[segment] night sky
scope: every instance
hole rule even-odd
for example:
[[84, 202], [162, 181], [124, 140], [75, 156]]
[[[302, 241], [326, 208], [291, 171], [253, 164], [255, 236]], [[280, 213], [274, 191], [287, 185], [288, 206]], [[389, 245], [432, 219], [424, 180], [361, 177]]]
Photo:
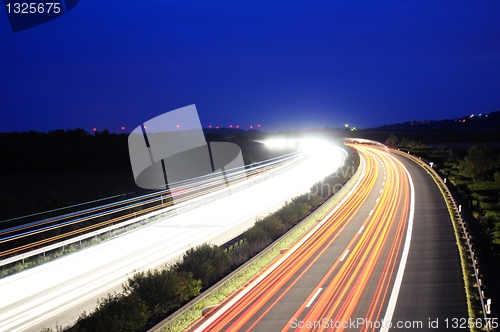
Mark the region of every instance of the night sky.
[[474, 113], [486, 113], [500, 109], [500, 1], [420, 0], [368, 1], [281, 1], [200, 1], [170, 0], [130, 1], [82, 0], [75, 8], [61, 17], [43, 25], [13, 34], [4, 9], [0, 14], [0, 132], [81, 128], [91, 131], [93, 127], [117, 132], [125, 125], [125, 132], [162, 113], [191, 104], [196, 104], [202, 124], [226, 127], [232, 124], [245, 128], [260, 123], [264, 131], [335, 127], [341, 127], [346, 123], [358, 127], [370, 127], [405, 121], [455, 118]]

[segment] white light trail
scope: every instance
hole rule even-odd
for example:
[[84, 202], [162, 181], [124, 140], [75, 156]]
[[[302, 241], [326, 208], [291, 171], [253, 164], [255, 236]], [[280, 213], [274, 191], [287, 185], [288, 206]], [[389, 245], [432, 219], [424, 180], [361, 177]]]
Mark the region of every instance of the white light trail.
[[135, 270], [149, 269], [176, 260], [187, 249], [206, 242], [221, 244], [240, 234], [254, 224], [256, 217], [264, 216], [282, 206], [284, 202], [300, 194], [308, 191], [311, 185], [332, 173], [343, 163], [345, 153], [342, 149], [327, 145], [322, 148], [322, 153], [310, 154], [303, 162], [282, 173], [246, 189], [208, 204], [167, 219], [159, 221], [92, 247], [77, 252], [45, 264], [2, 279], [0, 281], [0, 331], [13, 330], [39, 329], [40, 325], [52, 327], [57, 323], [63, 326], [74, 322], [83, 310], [88, 311], [95, 308], [95, 301], [91, 308], [82, 306], [82, 303], [103, 296], [108, 290], [118, 286]]

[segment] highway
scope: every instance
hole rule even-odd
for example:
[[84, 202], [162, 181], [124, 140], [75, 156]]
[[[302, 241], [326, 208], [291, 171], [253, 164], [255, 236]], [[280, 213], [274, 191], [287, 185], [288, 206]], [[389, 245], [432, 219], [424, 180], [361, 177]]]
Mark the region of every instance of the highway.
[[225, 179], [220, 176], [205, 176], [198, 178], [195, 183], [174, 183], [169, 190], [159, 190], [143, 195], [69, 213], [37, 221], [19, 224], [22, 218], [18, 218], [1, 222], [0, 239], [0, 258], [7, 258], [55, 243], [82, 235], [130, 220], [157, 211], [165, 211], [165, 208], [173, 208], [173, 202], [171, 197], [175, 197], [177, 204], [191, 201], [202, 196], [216, 192], [226, 187], [226, 179], [233, 185], [243, 182], [252, 177], [260, 175], [264, 172], [270, 175], [301, 162], [305, 153], [298, 152], [272, 159], [262, 163], [257, 163], [247, 169], [234, 171]]
[[304, 161], [277, 175], [243, 190], [205, 205], [154, 223], [117, 237], [100, 244], [68, 255], [40, 266], [0, 279], [0, 331], [38, 331], [44, 327], [54, 327], [56, 323], [63, 326], [73, 323], [83, 311], [91, 311], [95, 306], [96, 300], [110, 292], [121, 290], [121, 285], [133, 271], [153, 268], [178, 259], [186, 249], [207, 242], [222, 244], [252, 226], [256, 217], [265, 215], [282, 206], [285, 201], [297, 195], [308, 191], [311, 185], [325, 177], [342, 164], [345, 157], [345, 150], [331, 146], [324, 146], [319, 153], [312, 153]]
[[467, 308], [457, 249], [452, 228], [444, 202], [437, 188], [423, 169], [402, 157], [395, 158], [382, 149], [355, 144], [364, 162], [364, 172], [355, 189], [343, 204], [334, 209], [318, 226], [257, 277], [192, 328], [196, 331], [285, 331], [294, 330], [321, 331], [325, 330], [346, 331], [377, 331], [398, 330], [437, 330], [429, 328], [429, 320], [457, 317], [467, 318]]

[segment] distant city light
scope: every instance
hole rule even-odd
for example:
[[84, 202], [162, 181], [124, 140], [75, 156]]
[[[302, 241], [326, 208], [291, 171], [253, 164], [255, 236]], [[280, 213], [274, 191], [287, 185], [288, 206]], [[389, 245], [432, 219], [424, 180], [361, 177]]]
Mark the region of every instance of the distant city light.
[[125, 127], [123, 126], [120, 128], [123, 130], [125, 130]]
[[261, 126], [259, 123], [258, 125], [259, 129]]
[[180, 127], [177, 123], [176, 128], [180, 128]]
[[232, 128], [233, 127], [231, 123], [229, 127]]
[[219, 129], [219, 126], [216, 126], [216, 129]]
[[239, 125], [236, 125], [236, 128], [239, 128]]
[[347, 124], [345, 124], [345, 128], [348, 128], [350, 126]]
[[254, 126], [250, 125], [250, 129], [254, 128], [252, 127]]
[[210, 126], [209, 124], [208, 128], [212, 128], [211, 124]]
[[94, 131], [98, 130], [94, 127], [93, 130]]

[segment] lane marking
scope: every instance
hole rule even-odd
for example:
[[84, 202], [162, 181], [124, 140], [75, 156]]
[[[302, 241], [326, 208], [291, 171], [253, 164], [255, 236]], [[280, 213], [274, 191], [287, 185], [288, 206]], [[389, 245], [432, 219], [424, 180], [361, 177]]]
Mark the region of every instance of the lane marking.
[[361, 233], [363, 230], [365, 226], [364, 225], [362, 226], [361, 227], [358, 232], [358, 234], [362, 234]]
[[239, 293], [213, 314], [194, 330], [196, 332], [204, 331], [205, 329], [222, 315], [237, 302], [253, 289], [260, 282], [271, 273], [300, 247], [305, 241], [311, 237], [313, 233], [317, 231], [342, 205], [350, 198], [360, 185], [362, 179], [366, 172], [366, 162], [364, 157], [360, 155], [360, 160], [363, 166], [359, 177], [355, 185], [343, 199], [338, 203], [336, 207], [332, 210], [309, 232], [277, 261], [270, 267], [252, 282], [242, 291]]
[[382, 193], [383, 189], [382, 190], [381, 188], [380, 193]]
[[343, 261], [349, 252], [349, 249], [347, 249], [341, 258], [340, 261]]
[[383, 187], [385, 184], [385, 180], [382, 184]]
[[376, 200], [376, 203], [378, 203], [380, 198], [379, 196]]
[[[410, 211], [408, 219], [408, 225], [404, 247], [396, 277], [391, 294], [386, 313], [384, 318], [384, 322], [388, 322], [392, 321], [393, 316], [398, 298], [399, 293], [401, 286], [405, 268], [409, 252], [412, 234], [414, 214], [415, 204], [415, 190], [412, 178], [409, 172], [402, 162], [395, 158], [391, 156], [389, 156], [398, 162], [404, 169], [408, 176], [410, 187]], [[385, 325], [381, 330], [381, 332], [388, 332], [389, 328]]]
[[372, 209], [369, 214], [370, 217], [373, 213], [373, 209]]
[[319, 288], [310, 300], [306, 305], [305, 307], [307, 308], [310, 307], [310, 306], [322, 290], [324, 288]]

